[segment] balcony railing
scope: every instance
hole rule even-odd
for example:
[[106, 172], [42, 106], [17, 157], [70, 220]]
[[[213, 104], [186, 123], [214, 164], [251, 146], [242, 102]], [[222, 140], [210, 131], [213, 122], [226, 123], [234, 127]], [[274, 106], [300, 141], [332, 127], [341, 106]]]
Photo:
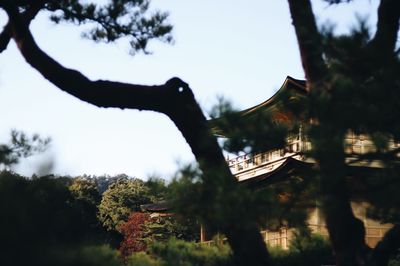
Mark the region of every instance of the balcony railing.
[[297, 154], [303, 150], [307, 145], [300, 138], [296, 136], [295, 138], [291, 138], [287, 146], [282, 149], [274, 150], [256, 154], [247, 154], [236, 157], [232, 159], [227, 159], [228, 164], [233, 174], [237, 174], [253, 168], [271, 164], [275, 163], [282, 160], [284, 158], [291, 157]]
[[[287, 144], [283, 149], [273, 150], [255, 154], [245, 154], [231, 159], [227, 158], [227, 162], [233, 175], [240, 175], [247, 171], [262, 168], [272, 171], [283, 162], [285, 158], [292, 157], [301, 154], [305, 151], [310, 150], [311, 146], [310, 142], [300, 134], [296, 135], [293, 135], [288, 138]], [[345, 142], [345, 151], [348, 157], [356, 157], [363, 154], [376, 151], [373, 143], [370, 139], [363, 135], [357, 135], [353, 133], [349, 133], [346, 137]], [[399, 148], [400, 144], [390, 140], [389, 145], [389, 149]], [[301, 159], [301, 156], [297, 157]], [[239, 179], [245, 179], [244, 177]], [[252, 174], [254, 177], [255, 173]]]

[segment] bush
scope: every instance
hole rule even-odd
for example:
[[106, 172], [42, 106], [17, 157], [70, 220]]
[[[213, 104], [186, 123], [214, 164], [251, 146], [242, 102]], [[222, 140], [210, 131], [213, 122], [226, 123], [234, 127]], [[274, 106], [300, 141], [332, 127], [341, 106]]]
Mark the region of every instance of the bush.
[[319, 235], [313, 235], [306, 233], [296, 232], [295, 235], [290, 244], [289, 250], [283, 250], [277, 247], [270, 247], [269, 249], [273, 261], [275, 266], [311, 266], [330, 265], [334, 265], [335, 262], [329, 242], [326, 239]]
[[146, 243], [157, 242], [166, 242], [169, 238], [174, 238], [187, 241], [199, 241], [199, 237], [200, 227], [196, 221], [192, 219], [187, 219], [174, 215], [170, 216], [169, 215], [165, 216], [161, 216], [152, 218], [145, 222], [143, 226], [143, 238]]
[[26, 264], [29, 265], [34, 265], [51, 266], [55, 265], [60, 266], [72, 266], [70, 265], [79, 266], [123, 266], [121, 257], [118, 251], [114, 250], [110, 246], [106, 245], [100, 245], [96, 246], [84, 246], [66, 249], [51, 249], [46, 251], [41, 261], [37, 264]]
[[130, 216], [128, 221], [120, 226], [120, 230], [124, 237], [123, 241], [122, 241], [119, 249], [123, 256], [128, 256], [134, 252], [143, 251], [146, 249], [146, 243], [142, 240], [143, 234], [143, 227], [146, 222], [150, 219], [150, 215], [146, 213], [134, 212]]
[[157, 242], [151, 244], [148, 249], [149, 255], [153, 258], [159, 258], [159, 264], [155, 264], [153, 265], [172, 266], [189, 266], [193, 265], [204, 266], [219, 266], [232, 265], [231, 252], [227, 245], [207, 246], [192, 242], [186, 242], [182, 240], [172, 239], [165, 243]]
[[133, 253], [127, 260], [126, 266], [160, 266], [162, 265], [160, 260], [153, 258], [148, 254], [144, 252], [136, 252], [138, 253]]

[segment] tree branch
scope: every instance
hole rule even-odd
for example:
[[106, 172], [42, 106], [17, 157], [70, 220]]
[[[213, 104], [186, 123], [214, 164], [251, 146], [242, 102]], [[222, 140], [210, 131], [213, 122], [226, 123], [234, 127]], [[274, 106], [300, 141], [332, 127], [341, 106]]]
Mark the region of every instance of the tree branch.
[[0, 53], [1, 53], [7, 48], [8, 44], [10, 41], [11, 37], [10, 35], [9, 24], [8, 24], [4, 27], [3, 31], [0, 34]]
[[399, 30], [400, 8], [400, 0], [381, 0], [378, 10], [378, 15], [377, 30], [373, 39], [371, 42], [372, 46], [376, 47], [380, 52], [393, 54], [397, 40], [397, 35]]
[[[127, 108], [160, 112], [169, 116], [177, 125], [189, 143], [197, 143], [197, 137], [188, 136], [195, 134], [193, 128], [208, 128], [206, 120], [195, 100], [193, 94], [186, 83], [177, 78], [173, 78], [162, 85], [154, 86], [138, 85], [116, 82], [100, 80], [96, 81], [92, 81], [78, 71], [66, 68], [53, 59], [40, 49], [35, 42], [28, 28], [19, 17], [19, 13], [15, 6], [7, 1], [3, 1], [6, 10], [9, 16], [11, 23], [12, 36], [16, 42], [19, 49], [27, 62], [36, 69], [47, 79], [56, 86], [62, 90], [82, 100], [99, 107], [114, 107], [123, 109]], [[206, 153], [209, 157], [211, 153], [214, 158], [218, 158], [225, 163], [224, 158], [221, 153], [217, 144], [214, 139], [215, 144], [212, 148], [207, 145], [203, 145], [198, 143], [192, 148], [195, 155]], [[184, 112], [186, 108], [189, 113], [197, 112], [195, 118], [185, 119], [189, 114]], [[194, 125], [193, 120], [202, 121], [199, 125]], [[188, 123], [195, 127], [186, 127], [186, 123]], [[211, 148], [205, 151], [203, 147]], [[190, 106], [195, 104], [196, 108]], [[201, 132], [197, 134], [203, 134], [206, 132]]]
[[[236, 180], [231, 173], [217, 142], [210, 129], [207, 121], [195, 99], [193, 94], [188, 85], [178, 78], [172, 78], [163, 85], [153, 86], [138, 85], [107, 81], [92, 81], [79, 72], [74, 70], [65, 68], [41, 50], [35, 42], [26, 24], [20, 19], [18, 11], [11, 1], [0, 0], [0, 5], [7, 11], [11, 24], [12, 36], [25, 59], [30, 65], [36, 69], [47, 79], [62, 90], [82, 100], [99, 107], [113, 107], [155, 111], [166, 114], [176, 125], [188, 143], [203, 173], [203, 184], [216, 204], [221, 204], [222, 196], [218, 185], [222, 186], [224, 195], [230, 195], [233, 199], [238, 187]], [[227, 236], [233, 250], [237, 265], [248, 265], [249, 260], [255, 266], [269, 266], [269, 255], [264, 242], [259, 232], [256, 222], [248, 217], [239, 217], [245, 226], [239, 226], [236, 212], [229, 212], [226, 223], [232, 226], [222, 230]], [[247, 248], [250, 241], [253, 248]], [[209, 213], [209, 219], [215, 214]]]
[[308, 84], [313, 84], [321, 80], [324, 75], [325, 67], [322, 57], [322, 48], [321, 37], [318, 31], [310, 0], [288, 0], [290, 11], [292, 18], [292, 23], [295, 29], [300, 51], [302, 64]]
[[[137, 85], [100, 80], [96, 81], [91, 81], [79, 72], [71, 69], [66, 68], [50, 57], [38, 47], [31, 34], [26, 24], [21, 20], [17, 9], [11, 5], [5, 7], [11, 22], [11, 26], [12, 36], [16, 42], [19, 49], [27, 62], [36, 69], [47, 79], [62, 90], [82, 100], [90, 103], [99, 107], [109, 107], [126, 108], [156, 111], [165, 113], [167, 94], [177, 93], [180, 86], [187, 88], [187, 84], [179, 81], [178, 79], [173, 79], [166, 83], [167, 86], [151, 86]], [[164, 89], [167, 87], [174, 89], [168, 90]]]
[[[41, 1], [34, 1], [34, 2], [22, 15], [23, 22], [24, 21], [29, 25], [31, 21], [32, 21], [42, 8], [47, 1], [43, 0]], [[6, 49], [11, 38], [10, 25], [10, 23], [7, 23], [3, 30], [0, 34], [0, 53], [1, 53]]]

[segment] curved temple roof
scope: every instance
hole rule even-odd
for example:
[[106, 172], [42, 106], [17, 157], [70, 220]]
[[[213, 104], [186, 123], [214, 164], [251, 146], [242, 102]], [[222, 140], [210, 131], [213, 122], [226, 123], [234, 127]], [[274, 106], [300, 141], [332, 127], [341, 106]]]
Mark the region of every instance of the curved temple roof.
[[[293, 116], [289, 110], [288, 106], [298, 103], [300, 99], [304, 99], [307, 94], [306, 85], [306, 81], [302, 80], [295, 79], [289, 76], [288, 75], [280, 88], [275, 94], [265, 101], [257, 105], [238, 112], [235, 114], [241, 119], [245, 121], [249, 118], [255, 115], [263, 113], [271, 115], [271, 118], [275, 121], [290, 121]], [[209, 121], [211, 127], [214, 134], [218, 136], [225, 137], [230, 134], [228, 134], [218, 127], [218, 122], [220, 118], [217, 118]]]
[[301, 80], [295, 79], [289, 76], [288, 75], [280, 88], [275, 94], [265, 101], [257, 105], [241, 111], [239, 112], [244, 116], [250, 115], [254, 113], [272, 108], [281, 100], [283, 95], [287, 93], [292, 96], [297, 95], [307, 95], [306, 84], [306, 80]]

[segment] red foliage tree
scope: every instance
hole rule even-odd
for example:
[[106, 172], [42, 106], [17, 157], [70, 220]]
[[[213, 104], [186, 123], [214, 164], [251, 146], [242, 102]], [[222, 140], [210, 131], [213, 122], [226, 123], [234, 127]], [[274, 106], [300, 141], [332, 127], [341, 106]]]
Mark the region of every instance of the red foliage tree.
[[146, 249], [146, 245], [141, 239], [143, 232], [143, 224], [150, 219], [150, 215], [146, 213], [134, 212], [129, 217], [128, 221], [122, 225], [121, 225], [120, 229], [122, 233], [124, 238], [121, 244], [119, 249], [121, 253], [124, 257], [128, 256], [134, 252], [144, 251]]

